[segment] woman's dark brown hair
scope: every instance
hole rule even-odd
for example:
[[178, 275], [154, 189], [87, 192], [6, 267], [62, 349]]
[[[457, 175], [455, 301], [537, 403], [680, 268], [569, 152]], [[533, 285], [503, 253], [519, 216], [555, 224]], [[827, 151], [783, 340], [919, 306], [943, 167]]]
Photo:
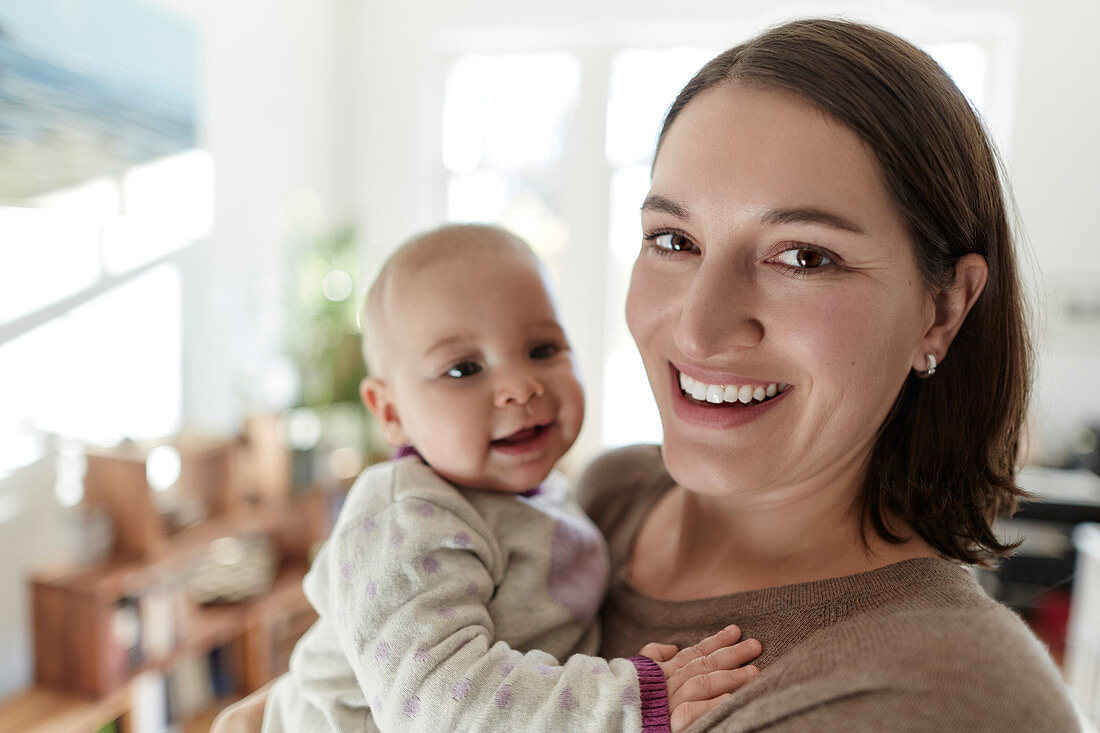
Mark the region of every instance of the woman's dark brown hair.
[[860, 501], [864, 523], [890, 542], [901, 542], [886, 517], [894, 513], [944, 556], [982, 565], [1016, 546], [1001, 543], [991, 529], [994, 518], [1012, 513], [1024, 493], [1015, 484], [1015, 467], [1028, 398], [1032, 358], [1013, 243], [996, 158], [980, 120], [950, 78], [932, 58], [909, 43], [881, 29], [839, 20], [812, 19], [789, 22], [727, 51], [708, 62], [682, 90], [666, 115], [656, 150], [682, 109], [698, 94], [715, 86], [735, 84], [794, 92], [855, 131], [877, 159], [888, 191], [907, 225], [923, 281], [932, 294], [953, 282], [957, 258], [969, 253], [981, 254], [989, 266], [988, 282], [933, 377], [924, 381], [910, 375], [880, 430], [869, 461]]

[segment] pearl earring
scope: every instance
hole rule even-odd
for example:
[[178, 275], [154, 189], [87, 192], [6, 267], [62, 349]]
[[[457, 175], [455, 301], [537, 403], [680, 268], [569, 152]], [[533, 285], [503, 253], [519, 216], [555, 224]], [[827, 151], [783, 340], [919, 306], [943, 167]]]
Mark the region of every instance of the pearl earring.
[[937, 363], [936, 357], [931, 353], [926, 354], [927, 365], [927, 369], [922, 371], [916, 371], [916, 373], [919, 378], [926, 379], [935, 374]]

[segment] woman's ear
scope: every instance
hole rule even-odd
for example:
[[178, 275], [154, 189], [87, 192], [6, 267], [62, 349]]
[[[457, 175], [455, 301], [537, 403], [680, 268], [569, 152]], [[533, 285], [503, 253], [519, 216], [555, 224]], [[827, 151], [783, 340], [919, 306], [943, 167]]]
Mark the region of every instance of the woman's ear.
[[955, 276], [952, 284], [938, 293], [934, 299], [934, 320], [922, 337], [919, 350], [913, 357], [913, 369], [921, 373], [928, 369], [927, 355], [931, 354], [937, 363], [942, 363], [954, 338], [969, 312], [984, 289], [988, 276], [988, 267], [986, 261], [981, 255], [971, 253], [960, 257], [955, 266]]
[[401, 422], [392, 393], [386, 383], [377, 378], [369, 377], [363, 380], [360, 385], [360, 395], [364, 404], [379, 422], [384, 437], [390, 446], [396, 448], [408, 444], [408, 437]]

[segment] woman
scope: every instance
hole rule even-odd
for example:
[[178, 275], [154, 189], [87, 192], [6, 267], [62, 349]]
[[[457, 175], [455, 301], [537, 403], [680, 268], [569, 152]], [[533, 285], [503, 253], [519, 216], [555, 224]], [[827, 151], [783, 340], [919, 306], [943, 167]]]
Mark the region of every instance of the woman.
[[1012, 243], [994, 154], [975, 114], [946, 74], [924, 53], [887, 32], [843, 21], [809, 20], [783, 25], [714, 58], [684, 88], [666, 116], [642, 213], [644, 244], [633, 271], [626, 311], [663, 420], [663, 446], [620, 450], [597, 460], [581, 481], [582, 497], [608, 539], [616, 575], [604, 613], [604, 655], [627, 654], [651, 637], [685, 645], [732, 621], [763, 644], [758, 678], [727, 698], [716, 698], [698, 727], [725, 730], [1077, 730], [1076, 720], [1060, 678], [1044, 649], [1014, 614], [987, 598], [966, 569], [1010, 551], [992, 532], [991, 521], [1015, 508], [1014, 467], [1027, 393], [1030, 355]]

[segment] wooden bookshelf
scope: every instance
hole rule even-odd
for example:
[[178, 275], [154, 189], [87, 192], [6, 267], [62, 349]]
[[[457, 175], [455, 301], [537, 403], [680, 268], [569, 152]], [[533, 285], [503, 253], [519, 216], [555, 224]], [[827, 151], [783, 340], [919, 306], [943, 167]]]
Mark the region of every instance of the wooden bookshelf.
[[130, 730], [128, 717], [131, 706], [131, 692], [127, 684], [102, 697], [83, 696], [40, 686], [26, 690], [7, 700], [0, 707], [0, 730], [27, 733], [86, 733], [97, 730], [106, 723], [118, 719], [123, 733]]
[[[293, 645], [316, 618], [301, 588], [311, 549], [328, 534], [332, 511], [321, 491], [289, 496], [289, 479], [273, 468], [290, 464], [280, 459], [271, 440], [261, 441], [262, 455], [251, 453], [249, 441], [189, 438], [171, 441], [181, 455], [180, 490], [203, 497], [207, 518], [196, 526], [174, 531], [158, 513], [146, 477], [144, 458], [158, 444], [127, 444], [115, 449], [89, 452], [85, 500], [105, 508], [115, 527], [115, 548], [109, 560], [92, 566], [58, 565], [37, 568], [29, 579], [34, 625], [35, 687], [0, 703], [0, 731], [88, 732], [115, 720], [121, 733], [128, 733], [138, 674], [153, 672], [166, 691], [172, 684], [183, 685], [180, 669], [207, 671], [213, 687], [207, 707], [178, 721], [184, 731], [202, 730], [220, 707], [259, 688], [284, 671]], [[268, 590], [241, 602], [201, 605], [188, 597], [185, 588], [190, 574], [207, 556], [214, 541], [223, 537], [255, 537], [268, 536], [279, 558], [278, 572]], [[120, 632], [119, 627], [139, 630], [140, 643], [128, 646], [133, 635]], [[256, 477], [275, 483], [276, 490], [257, 488]], [[222, 666], [214, 680], [214, 652]]]

